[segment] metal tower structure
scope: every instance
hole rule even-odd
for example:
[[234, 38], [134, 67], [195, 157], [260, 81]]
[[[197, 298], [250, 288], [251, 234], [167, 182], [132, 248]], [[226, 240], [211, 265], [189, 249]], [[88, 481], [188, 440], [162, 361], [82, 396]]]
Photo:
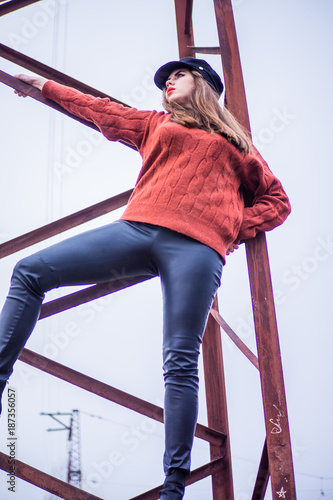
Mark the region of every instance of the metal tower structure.
[[[198, 424], [195, 436], [210, 442], [211, 461], [193, 471], [186, 484], [191, 484], [211, 475], [214, 500], [234, 500], [230, 447], [221, 337], [221, 328], [235, 343], [254, 366], [259, 370], [265, 419], [266, 437], [251, 500], [264, 500], [269, 477], [271, 481], [273, 499], [282, 498], [289, 500], [296, 500], [296, 496], [288, 419], [274, 302], [265, 234], [261, 233], [246, 243], [246, 250], [258, 354], [258, 358], [252, 353], [220, 315], [216, 298], [212, 308], [203, 341], [203, 354], [208, 422], [208, 427]], [[220, 55], [222, 59], [228, 108], [250, 132], [250, 126], [231, 0], [213, 0], [220, 46], [214, 47], [196, 47], [194, 43], [192, 20], [193, 0], [175, 0], [178, 41], [180, 57], [194, 56], [198, 53]], [[85, 375], [25, 348], [21, 355], [20, 360], [79, 387], [163, 423], [163, 409], [159, 407]], [[130, 190], [63, 218], [0, 245], [0, 259], [4, 257], [125, 205], [130, 195]], [[147, 275], [125, 283], [119, 280], [93, 286], [44, 304], [39, 318], [42, 319], [70, 308], [146, 280]], [[98, 499], [98, 497], [57, 479], [17, 460], [16, 467], [17, 476], [65, 499]], [[0, 56], [42, 76], [96, 96], [106, 95], [54, 69], [10, 48], [0, 44]], [[22, 91], [34, 99], [63, 113], [68, 114], [60, 106], [41, 97], [40, 91], [5, 73], [0, 70], [0, 82]], [[1, 16], [40, 0], [8, 0], [0, 9]], [[154, 500], [158, 498], [160, 486], [136, 496], [135, 500]], [[8, 472], [8, 457], [0, 452], [0, 468]], [[94, 124], [72, 117], [90, 127], [95, 128]]]
[[[81, 467], [81, 453], [80, 430], [80, 417], [79, 410], [73, 409], [71, 413], [41, 413], [41, 415], [50, 417], [62, 426], [55, 429], [47, 428], [47, 432], [66, 430], [68, 431], [68, 437], [69, 447], [68, 458], [67, 481], [70, 484], [79, 488], [81, 487], [81, 480], [82, 476]], [[64, 416], [70, 416], [70, 421], [68, 426], [58, 418]]]

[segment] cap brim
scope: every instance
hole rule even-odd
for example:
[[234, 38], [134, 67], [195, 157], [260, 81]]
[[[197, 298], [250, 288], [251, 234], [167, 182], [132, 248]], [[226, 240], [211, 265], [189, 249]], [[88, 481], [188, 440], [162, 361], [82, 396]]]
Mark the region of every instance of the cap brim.
[[156, 72], [154, 77], [154, 81], [157, 87], [162, 90], [164, 89], [166, 81], [171, 73], [175, 70], [178, 69], [184, 68], [192, 70], [194, 69], [193, 67], [183, 62], [179, 61], [172, 61], [165, 64], [159, 68]]

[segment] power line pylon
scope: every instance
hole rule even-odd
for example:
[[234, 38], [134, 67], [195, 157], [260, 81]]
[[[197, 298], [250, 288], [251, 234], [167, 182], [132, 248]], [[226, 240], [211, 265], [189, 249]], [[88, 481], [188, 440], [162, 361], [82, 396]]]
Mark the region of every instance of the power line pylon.
[[[79, 410], [73, 408], [72, 413], [41, 413], [41, 415], [47, 415], [60, 424], [61, 428], [47, 429], [48, 432], [55, 431], [68, 430], [69, 451], [68, 461], [67, 482], [72, 485], [81, 488], [82, 471], [81, 470], [81, 453], [80, 430], [80, 417]], [[70, 416], [70, 423], [67, 425], [56, 417], [60, 417], [61, 416]]]

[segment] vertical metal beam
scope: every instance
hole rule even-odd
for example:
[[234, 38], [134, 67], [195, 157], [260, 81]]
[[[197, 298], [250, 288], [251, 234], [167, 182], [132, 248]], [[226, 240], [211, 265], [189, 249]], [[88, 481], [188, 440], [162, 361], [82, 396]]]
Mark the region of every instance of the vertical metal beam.
[[214, 0], [216, 18], [219, 41], [220, 45], [226, 92], [226, 102], [229, 109], [245, 128], [250, 131], [250, 125], [247, 107], [245, 91], [238, 45], [233, 13], [231, 4], [231, 0]]
[[259, 366], [263, 398], [267, 439], [267, 446], [273, 498], [288, 498], [288, 500], [296, 500], [296, 494], [286, 401], [275, 311], [265, 234], [260, 232], [255, 239], [248, 241], [246, 247], [255, 325], [258, 353]]
[[179, 58], [193, 56], [193, 50], [194, 42], [192, 22], [192, 8], [193, 0], [175, 0], [175, 8], [176, 16], [177, 32], [179, 52]]
[[[254, 316], [262, 391], [267, 438], [267, 448], [271, 478], [273, 498], [288, 498], [288, 500], [295, 500], [296, 496], [291, 447], [282, 369], [274, 304], [265, 234], [261, 233], [254, 239], [246, 242], [246, 248]], [[250, 126], [236, 33], [231, 0], [214, 0], [226, 89], [228, 106], [230, 110], [250, 132]]]
[[[227, 435], [227, 439], [225, 445], [225, 454], [220, 467], [212, 476], [213, 500], [234, 500], [231, 457], [229, 434], [226, 396], [222, 349], [220, 327], [210, 314], [204, 336], [202, 349], [205, 380], [207, 412], [209, 427], [213, 428]], [[210, 445], [210, 450], [211, 460], [218, 458], [221, 454], [222, 450], [219, 446]], [[218, 305], [216, 297], [213, 308], [217, 309]]]

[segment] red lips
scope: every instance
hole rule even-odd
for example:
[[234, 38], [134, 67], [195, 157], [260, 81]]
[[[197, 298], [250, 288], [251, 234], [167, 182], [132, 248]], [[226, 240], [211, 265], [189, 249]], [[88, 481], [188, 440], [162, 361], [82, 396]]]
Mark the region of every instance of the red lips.
[[172, 87], [169, 87], [167, 90], [167, 94], [168, 94], [172, 91], [176, 89]]

